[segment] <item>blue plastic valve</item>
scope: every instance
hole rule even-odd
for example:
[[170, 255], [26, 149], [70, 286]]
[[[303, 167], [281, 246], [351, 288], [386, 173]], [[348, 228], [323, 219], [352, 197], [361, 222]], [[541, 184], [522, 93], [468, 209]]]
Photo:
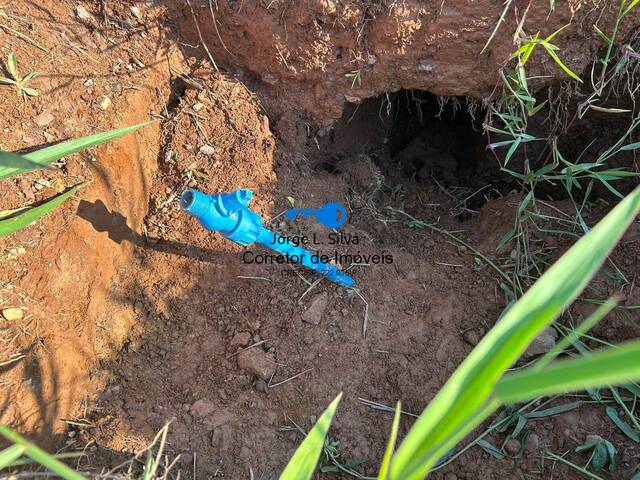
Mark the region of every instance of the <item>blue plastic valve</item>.
[[184, 192], [180, 199], [180, 208], [198, 219], [201, 225], [210, 230], [218, 232], [224, 237], [229, 239], [242, 246], [247, 246], [255, 242], [259, 243], [288, 257], [297, 260], [297, 262], [325, 276], [330, 280], [345, 287], [351, 287], [356, 284], [353, 279], [335, 267], [322, 261], [319, 257], [287, 240], [287, 239], [264, 227], [260, 216], [247, 207], [253, 196], [252, 190], [241, 189], [234, 192], [208, 195], [192, 188]]

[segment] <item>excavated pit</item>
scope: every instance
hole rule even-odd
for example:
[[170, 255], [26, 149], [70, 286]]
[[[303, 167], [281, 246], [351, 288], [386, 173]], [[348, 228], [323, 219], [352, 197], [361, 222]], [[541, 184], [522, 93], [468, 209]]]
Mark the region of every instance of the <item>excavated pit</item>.
[[429, 92], [417, 90], [402, 90], [366, 100], [358, 104], [347, 104], [341, 118], [329, 126], [320, 129], [308, 151], [308, 156], [314, 159], [316, 169], [340, 175], [354, 166], [351, 158], [360, 155], [369, 158], [378, 168], [388, 188], [404, 184], [417, 188], [439, 187], [444, 192], [450, 191], [458, 194], [480, 192], [468, 199], [464, 213], [459, 216], [459, 220], [466, 220], [488, 200], [508, 191], [513, 186], [513, 178], [499, 172], [499, 166], [494, 156], [489, 153], [482, 127], [485, 111], [479, 103], [463, 97], [439, 97]]
[[[392, 405], [401, 398], [405, 412], [419, 413], [502, 312], [505, 305], [495, 273], [468, 250], [423, 226], [430, 223], [459, 234], [500, 265], [510, 268], [510, 245], [496, 253], [495, 247], [513, 225], [514, 211], [522, 197], [513, 178], [501, 173], [480, 129], [485, 113], [478, 103], [495, 89], [498, 67], [511, 56], [514, 18], [502, 25], [485, 56], [479, 54], [504, 6], [499, 2], [311, 2], [212, 2], [193, 0], [194, 16], [187, 5], [158, 1], [157, 22], [140, 6], [153, 33], [123, 30], [102, 21], [112, 9], [130, 25], [143, 22], [112, 1], [84, 25], [67, 5], [44, 0], [53, 12], [46, 30], [36, 22], [34, 34], [52, 50], [59, 41], [46, 35], [59, 27], [93, 39], [86, 48], [100, 63], [70, 62], [53, 65], [60, 77], [77, 68], [70, 87], [54, 77], [33, 85], [47, 93], [24, 104], [33, 117], [59, 103], [46, 134], [63, 138], [156, 118], [162, 123], [99, 149], [83, 163], [69, 162], [73, 180], [96, 180], [81, 197], [5, 243], [7, 251], [26, 241], [30, 255], [7, 257], [1, 301], [26, 307], [25, 320], [9, 327], [24, 358], [3, 370], [1, 419], [40, 441], [76, 449], [91, 444], [91, 463], [79, 468], [116, 465], [147, 444], [167, 421], [172, 419], [167, 453], [180, 454], [183, 477], [210, 478], [246, 478], [250, 467], [257, 478], [276, 478], [321, 411], [340, 390], [346, 393], [330, 432], [334, 447], [339, 441], [338, 461], [361, 474], [375, 475], [388, 435], [391, 418], [358, 399]], [[207, 231], [178, 210], [177, 199], [186, 186], [212, 192], [247, 187], [257, 193], [252, 207], [274, 226], [326, 239], [327, 233], [312, 222], [289, 225], [278, 216], [291, 202], [313, 208], [330, 201], [344, 202], [350, 214], [343, 236], [359, 242], [317, 246], [329, 253], [391, 258], [391, 263], [351, 262], [342, 266], [359, 282], [360, 296], [288, 266], [245, 264], [241, 248]], [[539, 445], [557, 452], [574, 449], [588, 434], [612, 435], [623, 456], [620, 469], [632, 476], [634, 445], [605, 421], [597, 406], [584, 405], [581, 410], [527, 425], [525, 434], [537, 436]], [[529, 33], [541, 24], [552, 30], [574, 21], [559, 43], [570, 67], [580, 71], [600, 44], [589, 27], [596, 16], [610, 23], [612, 11], [559, 6], [549, 19], [546, 2], [533, 3], [524, 25]], [[432, 478], [502, 479], [540, 470], [538, 449], [521, 459], [496, 460], [475, 446]], [[6, 145], [14, 150], [43, 142], [49, 137], [21, 118], [6, 135]], [[633, 278], [638, 256], [638, 230], [613, 255], [627, 276]], [[578, 152], [584, 130], [597, 136], [606, 127], [617, 136], [618, 124], [603, 118], [601, 126], [576, 123], [564, 150]], [[629, 334], [621, 317], [604, 321], [599, 336], [613, 342]], [[532, 75], [563, 77], [562, 70], [536, 56], [531, 62]], [[22, 205], [30, 184], [4, 185], [11, 207]], [[39, 49], [16, 42], [21, 61], [45, 62]], [[113, 118], [94, 108], [95, 98], [106, 93], [113, 97]], [[207, 64], [202, 38], [222, 68], [238, 75], [217, 75]], [[589, 293], [605, 299], [613, 289], [603, 274]], [[338, 478], [336, 462], [323, 455], [323, 477]], [[557, 255], [569, 245], [566, 241], [544, 238]], [[0, 109], [10, 120], [16, 106], [3, 96]], [[579, 304], [568, 313], [586, 317], [591, 309]], [[553, 471], [571, 479], [571, 471], [556, 463]], [[407, 415], [401, 423], [401, 438], [414, 421]], [[487, 441], [500, 446], [506, 435], [495, 434]], [[33, 14], [26, 1], [17, 6], [25, 16]], [[638, 304], [637, 289], [625, 292]]]

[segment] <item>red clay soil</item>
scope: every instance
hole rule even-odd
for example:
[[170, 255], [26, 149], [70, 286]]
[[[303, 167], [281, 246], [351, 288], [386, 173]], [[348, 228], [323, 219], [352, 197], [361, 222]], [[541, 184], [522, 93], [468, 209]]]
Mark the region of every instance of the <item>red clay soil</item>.
[[[346, 101], [353, 102], [402, 89], [419, 89], [446, 96], [463, 95], [478, 99], [489, 96], [499, 81], [498, 67], [506, 64], [514, 51], [513, 38], [520, 24], [522, 32], [531, 36], [539, 32], [542, 39], [560, 28], [569, 25], [553, 39], [568, 67], [579, 73], [586, 68], [603, 41], [592, 31], [595, 23], [605, 32], [612, 31], [619, 2], [578, 1], [556, 2], [552, 12], [547, 1], [513, 1], [505, 13], [505, 3], [498, 0], [456, 1], [446, 0], [353, 0], [264, 1], [260, 0], [228, 1], [190, 0], [191, 9], [185, 4], [173, 18], [192, 45], [200, 45], [198, 30], [218, 64], [253, 79], [256, 87], [266, 92], [266, 101], [272, 111], [282, 113], [292, 104], [306, 112], [322, 125], [339, 118]], [[531, 88], [535, 90], [566, 75], [550, 58], [539, 52], [530, 57], [527, 67]], [[631, 14], [621, 24], [620, 37], [625, 37], [631, 28], [637, 28], [637, 20]], [[503, 13], [504, 20], [487, 46], [488, 40]]]
[[[3, 85], [0, 106], [4, 119], [1, 149], [13, 151], [150, 119], [158, 122], [118, 141], [71, 158], [51, 171], [42, 171], [0, 183], [1, 210], [39, 202], [76, 183], [92, 181], [74, 200], [36, 224], [1, 241], [0, 308], [23, 307], [24, 318], [0, 323], [0, 421], [50, 447], [87, 448], [91, 455], [79, 463], [81, 469], [110, 468], [145, 447], [170, 419], [169, 453], [181, 456], [182, 478], [206, 478], [276, 478], [306, 431], [338, 392], [345, 392], [329, 436], [338, 443], [342, 462], [362, 460], [355, 470], [374, 476], [390, 429], [391, 414], [367, 407], [360, 398], [390, 405], [401, 399], [404, 411], [418, 414], [506, 307], [499, 276], [469, 250], [428, 229], [409, 228], [400, 214], [394, 217], [386, 207], [394, 207], [459, 234], [506, 268], [511, 262], [511, 244], [496, 253], [495, 246], [512, 225], [519, 192], [494, 193], [480, 211], [463, 221], [452, 215], [470, 189], [407, 177], [391, 161], [383, 140], [390, 119], [373, 115], [346, 116], [328, 136], [304, 119], [337, 118], [343, 106], [326, 92], [345, 90], [342, 70], [324, 83], [299, 75], [296, 89], [280, 63], [260, 57], [254, 48], [282, 27], [274, 18], [306, 15], [298, 6], [263, 8], [251, 2], [220, 3], [221, 13], [234, 8], [234, 16], [219, 16], [221, 35], [246, 73], [262, 75], [271, 68], [278, 87], [257, 86], [258, 96], [240, 79], [203, 68], [203, 51], [190, 58], [199, 40], [175, 32], [190, 21], [189, 8], [125, 2], [86, 2], [87, 18], [74, 1], [8, 4], [0, 21], [24, 36], [0, 28], [1, 57], [15, 51], [21, 70], [44, 72], [32, 83], [41, 96], [23, 100]], [[361, 296], [295, 267], [242, 262], [244, 249], [208, 232], [178, 209], [178, 197], [187, 186], [211, 192], [250, 188], [255, 192], [252, 207], [275, 228], [293, 234], [318, 235], [320, 252], [355, 256], [346, 266], [359, 285]], [[542, 451], [571, 452], [591, 433], [613, 441], [619, 453], [619, 472], [602, 478], [627, 478], [636, 470], [638, 450], [605, 416], [602, 405], [583, 405], [579, 410], [529, 423], [523, 458], [511, 444], [509, 457], [499, 461], [476, 446], [432, 476], [437, 479], [576, 478], [563, 464], [541, 459]], [[403, 87], [433, 88], [440, 93], [485, 93], [494, 80], [444, 89], [470, 72], [458, 70], [418, 86], [399, 67], [396, 50], [374, 86], [366, 83], [353, 94], [362, 97]], [[331, 246], [327, 231], [310, 222], [285, 223], [279, 214], [290, 207], [287, 197], [311, 209], [330, 201], [344, 202], [350, 209], [342, 244]], [[635, 279], [640, 257], [640, 233], [636, 222], [613, 256], [627, 278]], [[625, 316], [614, 313], [597, 328], [597, 335], [614, 342], [638, 335]], [[486, 22], [471, 38], [461, 34], [450, 41], [483, 46], [502, 2], [482, 2]], [[590, 298], [606, 298], [618, 288], [604, 273], [591, 285]], [[398, 19], [361, 19], [352, 25], [371, 26], [370, 38], [387, 38], [384, 28]], [[551, 236], [540, 239], [556, 259], [572, 242]], [[587, 314], [594, 306], [578, 302], [566, 315], [569, 322]], [[264, 23], [264, 30], [252, 28], [245, 52], [238, 48], [251, 18]], [[289, 24], [285, 42], [298, 41], [307, 23]], [[623, 288], [627, 305], [640, 304], [638, 289], [628, 285]], [[457, 49], [442, 49], [437, 41], [432, 56], [439, 65]], [[591, 225], [610, 208], [603, 204], [587, 214]], [[497, 433], [486, 440], [499, 447], [507, 436]], [[565, 201], [549, 201], [550, 208], [571, 209]], [[403, 436], [414, 420], [406, 415], [400, 428]], [[98, 105], [105, 94], [113, 103], [104, 111]], [[348, 478], [346, 474], [328, 472], [319, 478]], [[572, 461], [586, 463], [584, 454], [569, 453]], [[436, 35], [437, 22], [419, 35]], [[295, 68], [300, 54], [284, 57]], [[466, 33], [457, 20], [447, 28]], [[504, 50], [506, 32], [494, 41]], [[268, 253], [264, 248], [251, 246], [254, 255]], [[315, 2], [326, 10], [333, 2]], [[373, 254], [388, 260], [371, 262]]]

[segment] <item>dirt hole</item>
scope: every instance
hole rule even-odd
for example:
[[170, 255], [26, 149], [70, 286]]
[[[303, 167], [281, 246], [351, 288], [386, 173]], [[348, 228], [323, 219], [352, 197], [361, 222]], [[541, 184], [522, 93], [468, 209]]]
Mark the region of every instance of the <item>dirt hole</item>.
[[[482, 105], [464, 97], [439, 97], [427, 91], [415, 90], [402, 90], [394, 93], [387, 93], [366, 100], [359, 104], [348, 104], [341, 119], [329, 126], [319, 130], [317, 137], [318, 143], [315, 147], [316, 168], [337, 174], [342, 173], [341, 164], [345, 158], [363, 154], [370, 157], [380, 169], [388, 186], [412, 182], [427, 184], [436, 184], [444, 190], [474, 191], [491, 183], [498, 183], [507, 191], [510, 187], [511, 180], [497, 177], [499, 167], [486, 148], [487, 144], [482, 128], [484, 109]], [[489, 196], [479, 194], [470, 208], [477, 209], [486, 202]], [[469, 217], [461, 216], [460, 221]]]

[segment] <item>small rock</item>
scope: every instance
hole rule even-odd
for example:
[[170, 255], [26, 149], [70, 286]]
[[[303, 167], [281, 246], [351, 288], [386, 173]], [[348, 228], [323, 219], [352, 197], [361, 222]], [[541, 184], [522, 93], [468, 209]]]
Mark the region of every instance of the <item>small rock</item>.
[[55, 178], [51, 183], [51, 188], [57, 192], [58, 193], [62, 193], [66, 188], [64, 181], [60, 178]]
[[137, 6], [130, 6], [129, 8], [132, 14], [135, 18], [139, 20], [142, 18], [142, 14], [140, 10]]
[[30, 181], [25, 178], [19, 178], [17, 183], [18, 187], [22, 193], [28, 201], [35, 201], [35, 195]]
[[463, 335], [463, 338], [465, 342], [472, 346], [476, 346], [479, 342], [481, 340], [481, 336], [479, 332], [475, 329], [472, 329], [465, 331]]
[[326, 136], [330, 133], [333, 128], [333, 125], [329, 125], [318, 129], [317, 134], [317, 136], [321, 137], [325, 137]]
[[229, 343], [229, 349], [233, 352], [242, 347], [246, 346], [250, 340], [251, 336], [249, 332], [239, 332], [233, 337]]
[[452, 472], [448, 472], [445, 476], [444, 479], [447, 480], [458, 480], [458, 478], [456, 474]]
[[84, 86], [88, 87], [92, 87], [94, 84], [94, 80], [92, 79], [88, 79], [84, 82]]
[[191, 406], [191, 413], [197, 416], [201, 417], [205, 417], [209, 415], [214, 412], [216, 408], [214, 404], [210, 401], [205, 399], [201, 399], [194, 402]]
[[193, 110], [197, 112], [201, 111], [204, 107], [205, 106], [203, 103], [197, 102], [192, 107]]
[[369, 54], [367, 56], [367, 63], [370, 65], [374, 65], [376, 62], [377, 64], [377, 58], [375, 55]]
[[311, 302], [310, 306], [307, 309], [302, 315], [302, 320], [306, 322], [311, 324], [318, 325], [322, 319], [328, 303], [328, 296], [327, 292], [323, 292], [316, 295]]
[[523, 355], [528, 358], [545, 353], [555, 346], [556, 341], [557, 337], [557, 333], [555, 329], [551, 327], [547, 327], [541, 334], [537, 336], [529, 346]]
[[199, 148], [199, 152], [207, 156], [210, 156], [214, 155], [215, 151], [214, 147], [210, 145], [204, 145]]
[[258, 347], [254, 347], [240, 352], [237, 356], [238, 368], [253, 376], [265, 380], [270, 379], [275, 372], [276, 368], [276, 363], [272, 354], [266, 352]]
[[10, 321], [19, 320], [23, 318], [23, 311], [21, 308], [13, 307], [11, 308], [7, 308], [2, 310], [2, 314], [4, 318], [8, 321]]
[[267, 391], [267, 386], [266, 382], [262, 379], [257, 379], [254, 385], [257, 391], [258, 391], [263, 393]]
[[77, 16], [80, 20], [87, 21], [91, 19], [92, 17], [83, 5], [77, 5], [75, 11]]
[[433, 71], [436, 67], [437, 66], [433, 63], [427, 60], [420, 60], [418, 64], [418, 70], [421, 71], [425, 72], [429, 72]]
[[34, 118], [34, 122], [40, 127], [44, 127], [51, 123], [54, 119], [54, 117], [50, 111], [46, 110], [43, 111], [43, 112], [38, 115]]
[[99, 109], [104, 110], [102, 111], [109, 109], [112, 103], [111, 99], [107, 96], [103, 95], [98, 98], [96, 103]]
[[527, 438], [527, 442], [526, 449], [528, 453], [533, 454], [537, 454], [539, 450], [540, 446], [540, 441], [539, 436], [535, 433], [531, 433]]
[[513, 438], [509, 440], [506, 443], [504, 448], [507, 453], [512, 456], [516, 455], [519, 451], [521, 447], [521, 442], [517, 439]]

